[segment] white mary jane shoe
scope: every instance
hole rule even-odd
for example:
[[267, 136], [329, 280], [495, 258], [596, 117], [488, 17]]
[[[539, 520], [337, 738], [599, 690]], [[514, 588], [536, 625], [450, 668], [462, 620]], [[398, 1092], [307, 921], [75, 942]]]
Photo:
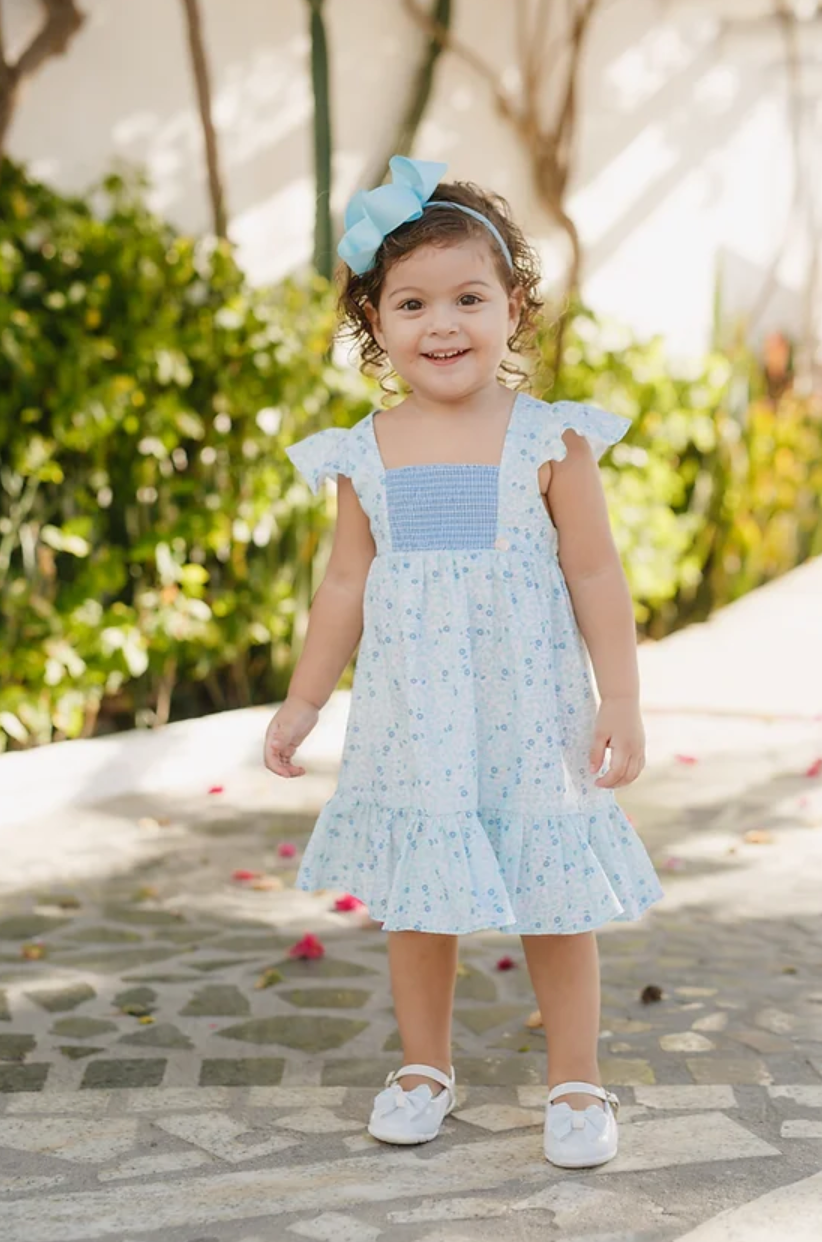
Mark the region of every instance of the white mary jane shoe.
[[[407, 1145], [430, 1141], [437, 1136], [444, 1117], [452, 1111], [456, 1104], [455, 1089], [455, 1071], [452, 1065], [450, 1077], [437, 1068], [420, 1064], [410, 1064], [390, 1073], [386, 1079], [386, 1088], [376, 1096], [367, 1130], [374, 1137], [384, 1142]], [[411, 1074], [422, 1075], [442, 1084], [443, 1090], [435, 1096], [428, 1084], [421, 1084], [409, 1092], [404, 1091], [397, 1080]]]
[[[548, 1161], [562, 1168], [580, 1168], [597, 1166], [608, 1162], [617, 1154], [618, 1134], [616, 1115], [619, 1105], [618, 1097], [601, 1087], [585, 1082], [564, 1082], [552, 1088], [549, 1093], [544, 1127], [544, 1152]], [[569, 1093], [592, 1094], [603, 1101], [604, 1107], [593, 1104], [582, 1110], [573, 1110], [567, 1102], [553, 1103], [556, 1098]]]

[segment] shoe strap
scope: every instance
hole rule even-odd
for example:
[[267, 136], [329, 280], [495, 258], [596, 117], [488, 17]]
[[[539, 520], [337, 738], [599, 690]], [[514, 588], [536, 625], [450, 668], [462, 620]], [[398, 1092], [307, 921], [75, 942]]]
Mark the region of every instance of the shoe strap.
[[571, 1081], [556, 1085], [549, 1091], [548, 1104], [552, 1103], [557, 1097], [567, 1094], [575, 1093], [590, 1094], [610, 1104], [616, 1112], [619, 1106], [619, 1101], [616, 1095], [594, 1084], [580, 1081]]
[[398, 1070], [390, 1072], [385, 1081], [385, 1085], [389, 1086], [399, 1078], [413, 1074], [430, 1078], [439, 1083], [453, 1093], [455, 1084], [455, 1074], [453, 1065], [450, 1077], [438, 1068], [422, 1064], [408, 1064]]

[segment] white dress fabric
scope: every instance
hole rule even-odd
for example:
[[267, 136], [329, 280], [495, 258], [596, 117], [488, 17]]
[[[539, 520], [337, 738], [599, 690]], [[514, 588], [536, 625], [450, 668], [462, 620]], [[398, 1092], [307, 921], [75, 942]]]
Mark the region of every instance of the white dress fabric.
[[543, 462], [565, 458], [564, 432], [571, 428], [588, 438], [597, 459], [626, 433], [630, 420], [569, 400], [551, 404], [517, 393], [499, 466], [445, 463], [384, 469], [373, 428], [374, 410], [350, 429], [332, 428], [310, 435], [285, 451], [316, 493], [325, 478], [348, 475], [370, 523], [377, 550], [364, 587], [364, 618], [337, 790], [321, 810], [298, 871], [296, 888], [343, 890], [361, 899], [384, 929], [460, 934], [492, 928], [511, 934], [574, 934], [617, 920], [636, 919], [663, 894], [648, 854], [611, 791], [598, 788], [589, 767], [596, 708], [590, 665], [557, 555], [557, 534], [539, 494], [538, 469]]

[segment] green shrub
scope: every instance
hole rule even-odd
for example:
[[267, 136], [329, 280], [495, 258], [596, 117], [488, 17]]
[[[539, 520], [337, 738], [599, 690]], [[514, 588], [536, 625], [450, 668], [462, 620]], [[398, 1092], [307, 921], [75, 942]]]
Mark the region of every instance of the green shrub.
[[819, 396], [800, 397], [789, 389], [775, 401], [768, 398], [761, 366], [749, 353], [711, 353], [689, 373], [678, 374], [666, 358], [661, 338], [639, 343], [627, 330], [598, 322], [590, 311], [578, 306], [569, 321], [558, 385], [546, 392], [553, 365], [554, 332], [546, 327], [540, 342], [542, 363], [535, 378], [536, 391], [547, 399], [588, 400], [633, 420], [628, 435], [603, 459], [603, 476], [617, 542], [632, 592], [640, 632], [656, 639], [709, 614], [822, 551], [822, 403]]
[[[380, 401], [373, 386], [331, 357], [335, 322], [333, 290], [319, 277], [287, 281], [275, 291], [250, 287], [227, 244], [184, 237], [145, 209], [142, 183], [133, 174], [109, 177], [86, 201], [59, 196], [6, 160], [0, 182], [0, 750], [279, 699], [284, 693], [317, 578], [328, 553], [334, 493], [313, 497], [284, 454], [285, 445], [324, 426], [350, 426]], [[822, 411], [818, 400], [790, 392], [770, 401], [756, 361], [712, 352], [692, 375], [674, 375], [659, 340], [639, 343], [577, 307], [569, 320], [559, 384], [547, 391], [555, 335], [545, 326], [534, 391], [547, 399], [591, 400], [633, 420], [630, 432], [603, 461], [604, 482], [641, 632], [657, 639], [822, 552]]]
[[288, 281], [276, 293], [251, 288], [226, 244], [180, 236], [145, 209], [140, 181], [112, 175], [94, 192], [95, 215], [85, 201], [61, 197], [6, 161], [0, 181], [0, 595], [4, 623], [0, 643], [0, 731], [21, 745], [274, 699], [284, 691], [291, 657], [293, 627], [311, 595], [313, 555], [330, 516], [294, 475], [283, 445], [327, 423], [350, 424], [370, 408], [366, 389], [356, 376], [329, 361], [335, 322], [332, 292], [324, 280]]

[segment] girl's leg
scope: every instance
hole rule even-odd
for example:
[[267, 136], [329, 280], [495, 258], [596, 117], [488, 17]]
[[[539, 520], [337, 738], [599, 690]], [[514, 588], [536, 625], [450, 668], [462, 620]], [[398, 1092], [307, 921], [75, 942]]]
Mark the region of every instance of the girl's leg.
[[[521, 939], [531, 980], [543, 1020], [548, 1052], [548, 1086], [552, 1087], [564, 1081], [581, 1080], [601, 1086], [597, 1057], [600, 1016], [600, 985], [597, 943], [593, 932], [570, 935], [523, 935]], [[580, 1110], [599, 1100], [588, 1094], [572, 1093], [558, 1098]]]
[[[388, 953], [395, 1012], [403, 1047], [403, 1064], [421, 1063], [433, 1066], [450, 1075], [451, 1065], [451, 1021], [456, 976], [458, 936], [410, 931], [388, 931]], [[410, 1075], [397, 1080], [406, 1092], [426, 1082], [436, 1095], [444, 1088], [426, 1076]]]

